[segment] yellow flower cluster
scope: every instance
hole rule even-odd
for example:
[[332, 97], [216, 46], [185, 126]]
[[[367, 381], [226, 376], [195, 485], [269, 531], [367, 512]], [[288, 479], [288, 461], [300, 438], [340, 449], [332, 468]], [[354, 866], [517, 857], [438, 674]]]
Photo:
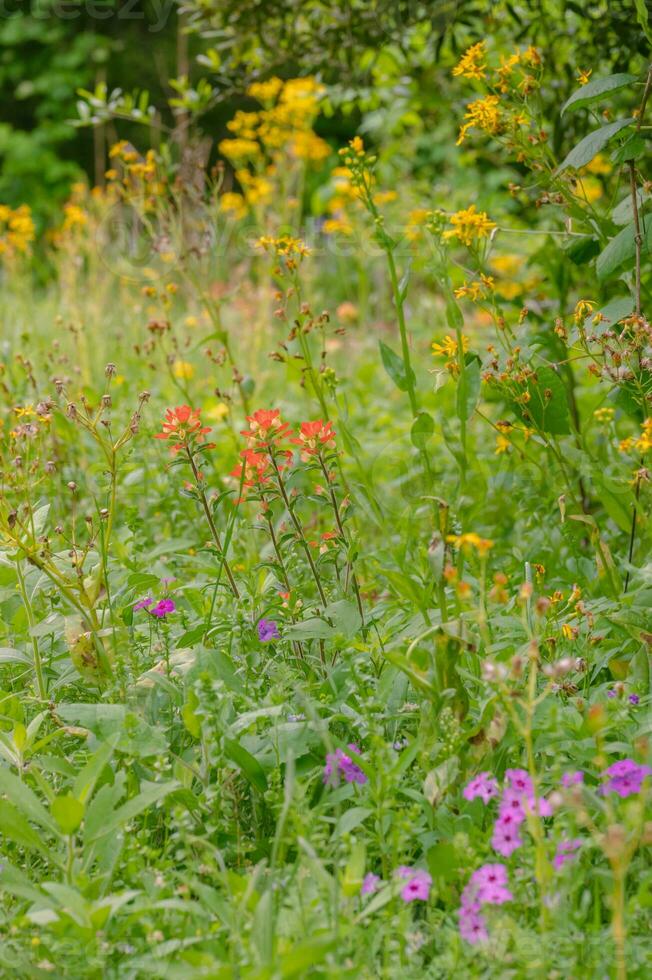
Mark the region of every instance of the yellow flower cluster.
[[256, 241], [256, 246], [265, 249], [265, 251], [272, 251], [278, 256], [295, 256], [303, 257], [310, 254], [310, 248], [300, 239], [287, 235], [283, 235], [278, 237], [262, 236]]
[[[442, 343], [432, 342], [432, 348], [434, 356], [440, 356], [453, 357], [457, 355], [458, 347], [457, 340], [446, 334]], [[465, 354], [468, 350], [468, 338], [462, 334], [462, 347]]]
[[486, 64], [485, 60], [486, 56], [486, 45], [484, 41], [481, 41], [468, 48], [458, 63], [453, 69], [452, 73], [455, 77], [460, 76], [474, 80], [481, 80], [485, 78]]
[[628, 452], [635, 450], [639, 453], [646, 453], [652, 450], [652, 417], [648, 417], [642, 424], [640, 437], [634, 438], [630, 437], [620, 442], [619, 447], [622, 452]]
[[17, 254], [26, 254], [32, 241], [35, 237], [35, 228], [29, 206], [24, 204], [15, 209], [11, 208], [4, 204], [0, 204], [0, 256], [12, 257]]
[[492, 540], [483, 538], [474, 532], [469, 532], [459, 535], [447, 535], [447, 541], [452, 544], [455, 549], [466, 551], [466, 552], [475, 550], [480, 556], [485, 556], [495, 543]]
[[480, 273], [480, 281], [476, 280], [469, 282], [464, 282], [464, 284], [453, 291], [456, 298], [469, 298], [472, 302], [476, 302], [481, 299], [485, 298], [487, 294], [493, 292], [495, 286], [494, 277]]
[[449, 239], [456, 238], [466, 246], [470, 246], [476, 241], [486, 238], [497, 225], [488, 218], [486, 213], [477, 211], [474, 204], [467, 209], [459, 211], [450, 216], [450, 223], [453, 227], [443, 233], [443, 239]]
[[143, 157], [127, 140], [120, 140], [109, 149], [109, 157], [121, 166], [117, 170], [115, 166], [106, 171], [105, 176], [123, 198], [145, 198], [145, 206], [149, 209], [154, 208], [154, 198], [165, 193], [165, 181], [159, 173], [156, 152], [150, 148]]
[[226, 125], [233, 137], [222, 140], [217, 148], [236, 168], [235, 174], [242, 192], [228, 192], [223, 195], [220, 204], [221, 210], [237, 218], [244, 216], [248, 208], [265, 203], [272, 199], [274, 191], [272, 178], [287, 158], [313, 164], [320, 164], [330, 155], [330, 146], [313, 132], [313, 124], [319, 110], [319, 102], [324, 91], [323, 86], [311, 77], [283, 81], [275, 76], [265, 81], [252, 83], [247, 90], [247, 94], [261, 103], [262, 107], [259, 111], [238, 111]]
[[464, 123], [460, 129], [456, 145], [462, 144], [466, 138], [467, 132], [472, 128], [477, 128], [486, 132], [491, 135], [495, 135], [501, 127], [501, 110], [499, 105], [500, 101], [499, 97], [495, 95], [488, 95], [470, 103], [467, 107], [464, 118], [469, 121]]

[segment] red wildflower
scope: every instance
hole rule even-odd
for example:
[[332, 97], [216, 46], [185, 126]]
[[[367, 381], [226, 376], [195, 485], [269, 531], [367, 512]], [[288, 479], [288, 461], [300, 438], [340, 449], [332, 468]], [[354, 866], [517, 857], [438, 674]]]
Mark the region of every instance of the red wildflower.
[[200, 409], [192, 409], [188, 404], [167, 409], [162, 426], [162, 432], [155, 434], [154, 438], [168, 440], [172, 439], [176, 440], [170, 450], [175, 453], [192, 443], [202, 443], [206, 434], [211, 431], [211, 427], [201, 426]]
[[312, 456], [318, 454], [321, 449], [331, 449], [335, 447], [335, 433], [329, 420], [325, 423], [321, 420], [303, 422], [300, 426], [299, 437], [290, 440], [301, 447], [301, 457], [305, 462]]
[[290, 425], [281, 421], [279, 410], [264, 410], [260, 409], [248, 417], [249, 429], [240, 432], [248, 441], [264, 445], [268, 445], [279, 442], [287, 433]]
[[243, 487], [249, 487], [260, 486], [269, 481], [270, 477], [267, 474], [270, 465], [269, 458], [265, 453], [252, 449], [245, 449], [240, 454], [245, 463], [238, 464], [230, 474], [241, 480], [244, 471]]

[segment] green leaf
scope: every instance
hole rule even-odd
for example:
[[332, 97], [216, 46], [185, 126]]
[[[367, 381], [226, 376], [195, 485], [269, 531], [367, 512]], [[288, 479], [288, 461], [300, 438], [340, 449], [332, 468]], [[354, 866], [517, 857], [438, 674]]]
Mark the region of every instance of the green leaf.
[[87, 837], [88, 842], [98, 839], [116, 831], [129, 821], [158, 802], [174, 791], [178, 789], [181, 784], [174, 780], [161, 784], [152, 784], [110, 814], [105, 821], [99, 823]]
[[284, 629], [284, 636], [291, 639], [303, 640], [304, 639], [330, 639], [335, 635], [336, 631], [329, 623], [318, 617], [312, 617]]
[[650, 27], [649, 14], [646, 2], [646, 0], [634, 0], [634, 4], [636, 9], [638, 21], [648, 42], [652, 45], [652, 28]]
[[250, 754], [241, 744], [232, 740], [225, 739], [224, 745], [227, 756], [237, 765], [254, 788], [262, 793], [266, 791], [268, 787], [266, 776], [260, 764], [255, 757]]
[[587, 165], [607, 144], [617, 133], [633, 123], [635, 119], [631, 117], [623, 120], [617, 120], [604, 126], [590, 133], [584, 138], [571, 150], [557, 170], [558, 174], [569, 168], [579, 169]]
[[324, 609], [324, 616], [331, 620], [336, 631], [343, 634], [348, 637], [354, 636], [358, 631], [363, 623], [357, 606], [352, 602], [348, 600], [340, 600], [330, 604]]
[[45, 842], [27, 821], [22, 813], [12, 804], [7, 800], [0, 800], [0, 835], [26, 848], [39, 851], [48, 856], [51, 850]]
[[410, 370], [410, 379], [408, 379], [403, 359], [396, 354], [393, 350], [382, 341], [379, 341], [379, 345], [382, 362], [387, 373], [398, 388], [402, 391], [408, 391], [410, 384], [410, 380], [413, 386], [415, 382], [414, 372]]
[[564, 249], [566, 256], [576, 265], [582, 265], [589, 261], [599, 253], [600, 247], [598, 240], [591, 236], [584, 236], [577, 238], [573, 238], [569, 244]]
[[92, 794], [98, 779], [113, 754], [118, 737], [115, 733], [93, 754], [84, 767], [77, 775], [73, 789], [73, 795], [84, 805]]
[[466, 354], [466, 363], [463, 374], [458, 381], [457, 392], [457, 414], [460, 419], [468, 420], [472, 416], [477, 404], [481, 388], [480, 359], [474, 354]]
[[534, 423], [541, 431], [558, 435], [568, 434], [570, 430], [570, 417], [567, 392], [563, 382], [555, 370], [548, 367], [543, 367], [536, 370], [536, 380], [529, 379], [525, 388], [530, 396], [530, 400], [524, 406], [514, 403], [515, 410], [523, 419], [527, 423]]
[[52, 833], [57, 834], [56, 826], [46, 809], [31, 789], [4, 766], [0, 766], [0, 794], [4, 794], [22, 813], [24, 817], [37, 823], [42, 827]]
[[561, 116], [570, 109], [578, 109], [592, 104], [599, 101], [607, 93], [616, 91], [630, 84], [636, 80], [635, 76], [625, 73], [617, 73], [598, 79], [594, 79], [574, 92], [561, 108]]
[[411, 440], [413, 445], [419, 450], [424, 449], [428, 441], [432, 438], [435, 428], [435, 424], [431, 415], [424, 411], [420, 411], [417, 416], [411, 428]]
[[364, 822], [369, 815], [373, 813], [372, 809], [365, 807], [353, 807], [344, 812], [337, 822], [333, 836], [338, 837], [350, 832]]
[[70, 793], [68, 794], [55, 797], [51, 804], [51, 811], [62, 833], [66, 835], [71, 835], [76, 832], [80, 825], [84, 815], [84, 805]]
[[629, 161], [634, 161], [645, 155], [647, 151], [647, 146], [644, 139], [638, 133], [632, 133], [623, 144], [615, 148], [611, 155], [611, 159], [614, 164], [619, 166]]
[[[636, 235], [635, 225], [633, 221], [613, 238], [597, 258], [596, 265], [596, 273], [599, 280], [603, 280], [618, 270], [628, 261], [633, 262], [636, 251], [635, 239]], [[643, 249], [649, 249], [652, 242], [652, 222], [646, 222], [643, 231]]]
[[448, 878], [453, 876], [457, 871], [459, 864], [457, 852], [453, 844], [447, 841], [443, 841], [438, 843], [427, 851], [426, 857], [429, 870], [433, 878]]

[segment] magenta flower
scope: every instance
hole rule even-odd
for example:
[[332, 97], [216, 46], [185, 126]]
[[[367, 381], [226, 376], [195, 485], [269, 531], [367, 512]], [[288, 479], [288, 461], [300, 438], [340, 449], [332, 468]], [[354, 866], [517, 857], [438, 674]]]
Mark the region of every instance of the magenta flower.
[[471, 945], [487, 942], [489, 938], [484, 917], [479, 913], [461, 907], [458, 912], [460, 936]]
[[556, 853], [553, 859], [553, 865], [558, 870], [568, 861], [573, 859], [575, 851], [581, 847], [583, 843], [581, 839], [576, 839], [572, 840], [564, 840], [559, 843], [557, 847]]
[[562, 775], [561, 784], [566, 788], [572, 787], [573, 785], [582, 784], [584, 780], [584, 773], [581, 771], [570, 771]]
[[463, 790], [463, 797], [470, 801], [479, 796], [485, 805], [488, 803], [491, 798], [497, 796], [498, 792], [498, 785], [495, 779], [487, 772], [482, 772], [472, 779]]
[[148, 607], [154, 603], [154, 599], [150, 597], [145, 597], [134, 604], [133, 609], [135, 611], [142, 609], [148, 609]]
[[[342, 749], [338, 749], [334, 752], [327, 755], [323, 773], [323, 780], [325, 784], [336, 785], [339, 780], [339, 775], [343, 776], [346, 782], [350, 783], [354, 782], [362, 785], [367, 782], [367, 777], [357, 764]], [[360, 755], [360, 749], [353, 743], [349, 743], [348, 748], [351, 753]]]
[[461, 896], [460, 907], [458, 911], [460, 936], [472, 945], [488, 940], [485, 917], [481, 914], [482, 904], [501, 905], [514, 899], [511, 891], [506, 887], [508, 882], [507, 871], [504, 865], [488, 863], [482, 866], [473, 873]]
[[611, 792], [615, 793], [623, 799], [640, 792], [643, 780], [652, 773], [652, 769], [644, 765], [639, 765], [629, 758], [612, 764], [602, 775], [611, 777], [602, 785], [601, 792], [605, 794]]
[[361, 888], [361, 895], [367, 895], [375, 893], [379, 888], [381, 884], [381, 878], [372, 872], [366, 874], [363, 880]]
[[517, 827], [500, 819], [495, 824], [491, 844], [494, 850], [505, 857], [509, 857], [517, 849], [523, 845], [523, 841], [519, 835]]
[[529, 796], [533, 794], [533, 786], [532, 781], [528, 773], [522, 769], [507, 769], [505, 775], [506, 779], [509, 785], [512, 789], [521, 793], [525, 793]]
[[175, 612], [176, 606], [173, 600], [168, 598], [160, 600], [154, 608], [148, 611], [154, 616], [160, 619], [165, 618], [167, 614]]
[[280, 635], [276, 622], [272, 620], [261, 618], [257, 625], [258, 635], [260, 642], [269, 642], [274, 639], [278, 639]]
[[432, 879], [429, 873], [423, 870], [402, 866], [397, 869], [397, 875], [406, 881], [400, 893], [402, 900], [407, 903], [417, 900], [426, 901], [428, 900], [432, 883]]

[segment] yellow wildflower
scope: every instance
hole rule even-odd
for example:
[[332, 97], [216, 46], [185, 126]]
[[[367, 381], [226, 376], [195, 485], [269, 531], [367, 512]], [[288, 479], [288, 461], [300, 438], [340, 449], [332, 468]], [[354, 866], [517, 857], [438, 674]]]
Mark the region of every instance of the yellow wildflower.
[[486, 52], [486, 45], [484, 41], [481, 41], [468, 48], [452, 71], [453, 76], [461, 76], [469, 79], [480, 80], [484, 79], [486, 66], [485, 60]]
[[235, 192], [225, 192], [219, 199], [219, 206], [221, 211], [237, 219], [244, 217], [247, 213], [247, 209], [244, 197], [240, 194]]
[[574, 316], [575, 322], [578, 326], [582, 324], [587, 317], [592, 313], [596, 306], [595, 302], [587, 300], [579, 300], [575, 307]]
[[[458, 349], [457, 340], [447, 334], [442, 343], [432, 342], [433, 355], [438, 356], [453, 357], [457, 355]], [[463, 351], [467, 353], [468, 347], [468, 338], [462, 335], [462, 343]]]
[[277, 77], [274, 76], [264, 81], [251, 83], [246, 91], [246, 94], [262, 103], [272, 102], [276, 98], [283, 87], [283, 81]]
[[186, 380], [191, 380], [195, 373], [193, 365], [189, 362], [181, 359], [176, 359], [173, 365], [173, 374], [177, 379]]
[[444, 239], [458, 238], [464, 245], [471, 246], [474, 241], [487, 237], [497, 225], [490, 220], [485, 212], [477, 212], [474, 204], [467, 209], [459, 211], [450, 216], [450, 222], [453, 228], [442, 233]]
[[452, 544], [455, 549], [467, 551], [474, 550], [483, 557], [493, 547], [494, 543], [492, 540], [483, 538], [474, 532], [468, 532], [460, 535], [447, 535], [447, 541]]
[[493, 135], [497, 133], [501, 124], [500, 97], [493, 95], [489, 95], [468, 104], [464, 117], [468, 121], [463, 124], [460, 130], [456, 145], [464, 143], [468, 130], [474, 127]]
[[582, 86], [586, 85], [589, 81], [590, 77], [592, 73], [592, 69], [584, 70], [579, 68], [579, 73], [577, 77], [578, 83]]
[[495, 454], [497, 455], [505, 453], [511, 448], [511, 444], [509, 440], [504, 436], [499, 434], [496, 439], [496, 443]]

